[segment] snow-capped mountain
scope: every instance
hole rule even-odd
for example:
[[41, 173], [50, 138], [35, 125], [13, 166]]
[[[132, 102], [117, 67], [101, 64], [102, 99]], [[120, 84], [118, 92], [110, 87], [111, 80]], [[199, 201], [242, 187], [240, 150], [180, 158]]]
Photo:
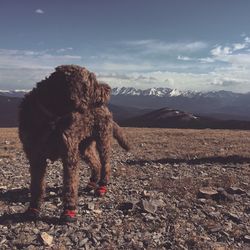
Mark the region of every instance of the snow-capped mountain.
[[31, 90], [0, 90], [0, 94], [1, 96], [14, 97], [22, 98], [25, 94], [29, 92]]
[[151, 88], [144, 90], [133, 88], [124, 88], [114, 88], [112, 92], [111, 103], [121, 106], [127, 106], [140, 108], [159, 109], [163, 107], [167, 107], [197, 114], [207, 115], [221, 119], [229, 119], [250, 120], [250, 93], [241, 94], [228, 91], [212, 91], [208, 92], [186, 91], [176, 89], [164, 88]]
[[187, 96], [185, 95], [190, 95], [194, 92], [187, 91], [189, 92], [182, 91], [176, 90], [178, 89], [162, 88], [149, 88], [144, 90], [138, 89], [131, 87], [125, 88], [127, 87], [123, 87], [119, 88], [117, 87], [112, 89], [112, 95], [122, 95], [141, 96], [154, 96], [158, 97], [173, 96], [177, 96], [182, 95]]
[[[185, 97], [190, 98], [197, 97], [218, 98], [233, 98], [242, 96], [243, 94], [236, 93], [228, 91], [214, 91], [206, 92], [188, 91], [184, 91], [176, 89], [166, 88], [161, 87], [157, 88], [149, 88], [144, 90], [140, 89], [137, 89], [133, 87], [122, 87], [120, 88], [116, 87], [112, 89], [112, 95], [115, 96], [123, 95], [124, 96], [145, 96], [166, 97]], [[31, 90], [27, 90], [23, 89], [24, 90], [0, 90], [0, 95], [4, 96], [13, 97], [22, 97]]]
[[119, 95], [142, 96], [146, 96], [167, 97], [186, 97], [188, 98], [199, 97], [199, 96], [211, 98], [218, 97], [224, 98], [225, 97], [238, 97], [242, 95], [244, 94], [242, 94], [236, 93], [228, 91], [211, 91], [207, 92], [189, 91], [184, 91], [176, 89], [166, 88], [161, 87], [157, 88], [149, 88], [144, 90], [138, 89], [131, 87], [123, 87], [119, 88], [117, 87], [112, 89], [112, 95], [115, 96]]

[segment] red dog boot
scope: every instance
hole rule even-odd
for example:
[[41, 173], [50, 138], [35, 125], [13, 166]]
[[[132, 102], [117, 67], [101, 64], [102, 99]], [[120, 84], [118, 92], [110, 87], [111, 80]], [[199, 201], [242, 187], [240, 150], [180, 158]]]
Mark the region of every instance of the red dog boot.
[[39, 219], [40, 215], [40, 213], [39, 209], [35, 208], [29, 207], [24, 213], [25, 218], [29, 220], [35, 220]]
[[92, 190], [96, 190], [97, 188], [97, 184], [94, 182], [90, 181], [84, 189], [85, 192], [91, 192]]
[[103, 197], [107, 192], [107, 187], [103, 185], [101, 186], [99, 186], [96, 190], [95, 192], [96, 196], [101, 197]]
[[60, 218], [61, 221], [64, 222], [75, 222], [77, 220], [76, 215], [76, 210], [65, 209]]

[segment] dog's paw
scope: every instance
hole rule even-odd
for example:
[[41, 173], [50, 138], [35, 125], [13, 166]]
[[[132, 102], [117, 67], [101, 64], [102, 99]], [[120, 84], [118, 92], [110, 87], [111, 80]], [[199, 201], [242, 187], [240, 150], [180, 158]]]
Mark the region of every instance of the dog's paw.
[[74, 210], [65, 209], [60, 218], [61, 223], [67, 223], [76, 222], [77, 220], [76, 215], [76, 211]]
[[105, 195], [107, 192], [107, 187], [105, 186], [99, 186], [95, 191], [95, 195], [99, 197], [101, 197], [105, 196]]

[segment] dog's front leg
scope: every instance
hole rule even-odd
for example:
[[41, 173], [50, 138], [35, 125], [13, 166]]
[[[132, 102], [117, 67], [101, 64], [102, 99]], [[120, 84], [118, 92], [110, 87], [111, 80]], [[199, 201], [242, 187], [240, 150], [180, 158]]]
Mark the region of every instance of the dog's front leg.
[[78, 163], [79, 161], [78, 142], [75, 140], [71, 138], [73, 137], [64, 135], [65, 148], [65, 152], [62, 158], [63, 164], [63, 183], [64, 191], [63, 189], [64, 199], [64, 211], [61, 217], [62, 220], [66, 221], [71, 222], [76, 220], [76, 210], [78, 194], [79, 178], [79, 168]]
[[31, 199], [29, 207], [25, 213], [25, 216], [29, 219], [37, 219], [39, 216], [41, 204], [44, 197], [45, 191], [45, 182], [46, 164], [46, 159], [39, 156], [31, 156], [29, 157], [30, 167], [31, 183], [30, 185]]

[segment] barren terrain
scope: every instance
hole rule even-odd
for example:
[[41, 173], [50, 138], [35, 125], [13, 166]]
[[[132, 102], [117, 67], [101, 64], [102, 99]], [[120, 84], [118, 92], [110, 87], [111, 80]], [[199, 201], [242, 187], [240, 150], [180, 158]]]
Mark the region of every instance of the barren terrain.
[[154, 129], [130, 128], [126, 130], [133, 146], [131, 152], [126, 153], [114, 142], [112, 157], [112, 181], [109, 187], [109, 191], [105, 197], [98, 198], [83, 192], [89, 176], [89, 168], [81, 162], [81, 176], [79, 196], [78, 222], [61, 226], [59, 218], [62, 207], [61, 193], [62, 179], [62, 169], [61, 162], [48, 163], [47, 180], [47, 194], [42, 213], [41, 220], [34, 222], [24, 221], [22, 214], [28, 206], [29, 196], [29, 180], [28, 164], [19, 142], [16, 129], [0, 129], [0, 249], [157, 249], [250, 249], [250, 131], [212, 130]]

